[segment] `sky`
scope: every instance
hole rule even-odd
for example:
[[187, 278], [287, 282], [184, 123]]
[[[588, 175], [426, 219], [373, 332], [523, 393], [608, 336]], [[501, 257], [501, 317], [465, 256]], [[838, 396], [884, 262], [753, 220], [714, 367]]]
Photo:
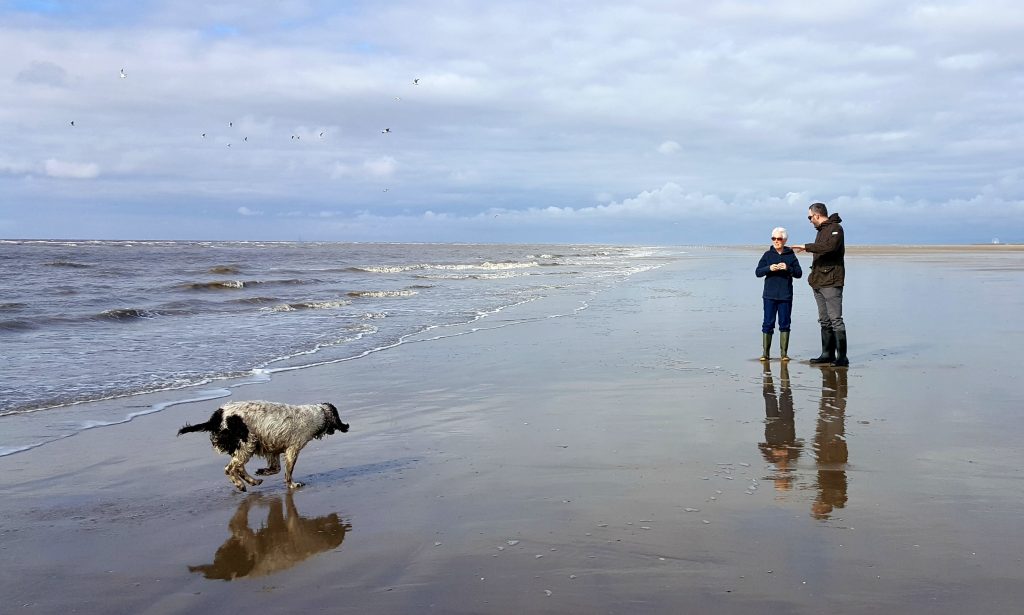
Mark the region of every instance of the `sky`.
[[369, 1], [0, 0], [0, 238], [171, 239], [606, 243], [660, 245], [767, 243], [774, 226], [789, 228], [791, 244], [813, 240], [806, 206], [821, 201], [840, 215], [850, 244], [1024, 243], [1024, 4], [1016, 0], [901, 2], [897, 0], [553, 1], [486, 2], [481, 0]]

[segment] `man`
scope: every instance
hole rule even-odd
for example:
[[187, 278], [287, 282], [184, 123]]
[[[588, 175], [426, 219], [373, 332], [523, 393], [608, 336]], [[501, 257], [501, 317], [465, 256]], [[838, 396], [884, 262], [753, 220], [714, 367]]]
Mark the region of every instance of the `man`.
[[845, 239], [840, 216], [836, 213], [829, 215], [824, 203], [814, 203], [808, 209], [808, 219], [817, 230], [817, 236], [813, 243], [792, 247], [796, 253], [809, 252], [813, 254], [811, 272], [808, 281], [816, 300], [821, 331], [822, 351], [820, 356], [810, 360], [810, 364], [830, 364], [837, 367], [849, 366], [847, 355], [847, 335], [842, 315], [842, 302], [845, 277]]

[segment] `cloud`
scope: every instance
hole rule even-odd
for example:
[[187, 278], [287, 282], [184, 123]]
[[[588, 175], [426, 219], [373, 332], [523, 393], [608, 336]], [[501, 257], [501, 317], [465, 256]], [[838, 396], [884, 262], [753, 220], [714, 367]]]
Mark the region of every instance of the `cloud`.
[[62, 67], [52, 62], [44, 61], [33, 61], [29, 66], [18, 72], [14, 79], [16, 83], [31, 84], [39, 84], [57, 87], [66, 87], [68, 79], [67, 71]]
[[260, 211], [253, 210], [245, 206], [242, 206], [237, 209], [237, 213], [243, 216], [262, 216], [264, 212]]
[[[1017, 149], [1024, 136], [1016, 72], [1024, 57], [1018, 34], [1024, 8], [1010, 0], [898, 4], [872, 0], [847, 0], [810, 7], [798, 0], [687, 2], [669, 7], [655, 0], [627, 3], [593, 0], [584, 16], [571, 18], [536, 0], [468, 6], [456, 0], [345, 5], [295, 0], [252, 12], [243, 1], [153, 0], [128, 11], [119, 3], [86, 3], [73, 10], [27, 14], [0, 9], [0, 71], [14, 87], [0, 88], [0, 125], [14, 127], [4, 133], [4, 153], [32, 163], [0, 160], [0, 208], [41, 201], [68, 203], [86, 197], [120, 203], [139, 214], [123, 220], [146, 228], [148, 212], [171, 199], [184, 217], [199, 218], [204, 210], [265, 212], [238, 232], [285, 232], [275, 204], [286, 202], [296, 224], [330, 210], [330, 223], [358, 221], [387, 237], [394, 233], [366, 222], [399, 212], [413, 220], [432, 210], [431, 220], [473, 238], [476, 232], [501, 241], [567, 235], [563, 221], [585, 222], [573, 238], [636, 236], [671, 225], [705, 224], [704, 236], [727, 242], [768, 211], [789, 192], [827, 200], [852, 195], [919, 211], [971, 217], [969, 208], [993, 201], [985, 191], [1023, 167]], [[37, 180], [43, 176], [98, 179], [74, 186]], [[34, 220], [31, 208], [21, 207], [19, 220]], [[943, 229], [926, 226], [920, 230], [938, 237]]]
[[662, 143], [658, 146], [657, 151], [664, 155], [671, 155], [676, 153], [681, 150], [681, 146], [677, 142], [669, 140]]
[[63, 161], [51, 158], [45, 161], [44, 166], [44, 172], [46, 176], [65, 179], [92, 179], [98, 177], [100, 172], [99, 164], [93, 163], [83, 163]]
[[397, 166], [397, 162], [392, 156], [382, 156], [370, 160], [366, 160], [363, 165], [364, 170], [372, 176], [380, 178], [390, 177], [395, 173]]

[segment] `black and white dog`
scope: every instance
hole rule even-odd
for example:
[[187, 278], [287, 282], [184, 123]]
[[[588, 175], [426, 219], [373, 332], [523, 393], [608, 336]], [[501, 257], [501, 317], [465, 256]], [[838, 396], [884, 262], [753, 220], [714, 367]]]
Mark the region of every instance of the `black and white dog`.
[[255, 486], [263, 482], [248, 475], [244, 465], [255, 455], [268, 460], [268, 467], [257, 470], [257, 475], [271, 475], [280, 472], [280, 454], [285, 454], [285, 481], [289, 488], [297, 488], [303, 485], [292, 480], [293, 469], [299, 453], [311, 439], [319, 439], [336, 431], [347, 432], [350, 426], [342, 422], [335, 406], [329, 403], [295, 405], [263, 401], [240, 401], [226, 404], [217, 409], [206, 423], [183, 426], [177, 435], [203, 431], [209, 432], [213, 449], [232, 456], [224, 471], [231, 482], [241, 491], [246, 491], [245, 483]]

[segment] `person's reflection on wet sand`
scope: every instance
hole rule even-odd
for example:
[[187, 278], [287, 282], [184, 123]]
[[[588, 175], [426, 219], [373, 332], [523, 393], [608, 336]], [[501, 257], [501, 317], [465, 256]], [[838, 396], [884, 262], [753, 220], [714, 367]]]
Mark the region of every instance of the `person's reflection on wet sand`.
[[[340, 519], [336, 513], [314, 518], [304, 518], [298, 513], [290, 491], [286, 496], [249, 496], [242, 501], [229, 523], [230, 536], [215, 553], [213, 563], [189, 567], [190, 572], [202, 573], [208, 579], [231, 580], [248, 576], [265, 576], [291, 567], [314, 555], [339, 547], [352, 526]], [[267, 504], [269, 509], [265, 525], [254, 532], [249, 526], [249, 508], [258, 503]]]
[[846, 467], [848, 460], [848, 452], [845, 434], [845, 413], [847, 401], [847, 369], [822, 368], [822, 386], [819, 412], [813, 447], [818, 468], [816, 487], [818, 492], [811, 508], [811, 515], [818, 519], [828, 519], [835, 508], [843, 508], [847, 501], [847, 484]]
[[796, 464], [804, 443], [796, 438], [793, 398], [787, 363], [781, 363], [780, 372], [780, 390], [777, 396], [770, 366], [766, 362], [763, 374], [763, 394], [765, 405], [765, 442], [758, 444], [764, 460], [774, 465], [775, 471], [770, 477], [777, 491], [788, 491], [792, 489], [795, 479]]

